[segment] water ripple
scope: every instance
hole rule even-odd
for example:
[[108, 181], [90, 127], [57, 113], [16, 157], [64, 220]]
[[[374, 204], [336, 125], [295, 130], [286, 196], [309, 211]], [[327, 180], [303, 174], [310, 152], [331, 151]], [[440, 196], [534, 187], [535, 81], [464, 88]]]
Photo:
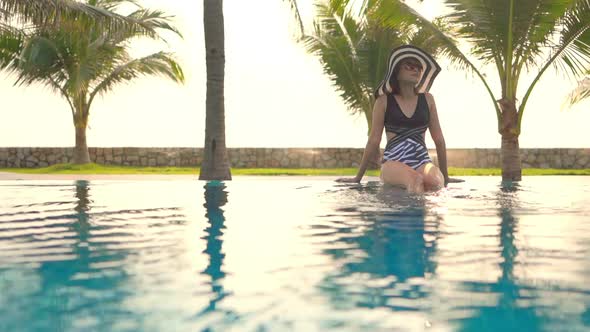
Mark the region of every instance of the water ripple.
[[1, 331], [153, 331], [226, 330], [249, 331], [421, 331], [425, 330], [498, 331], [553, 330], [584, 331], [590, 329], [590, 263], [590, 224], [588, 202], [590, 183], [586, 178], [529, 178], [518, 184], [500, 183], [497, 179], [473, 178], [435, 193], [416, 195], [372, 181], [358, 185], [341, 185], [328, 180], [277, 178], [238, 179], [231, 183], [209, 182], [144, 182], [4, 183], [0, 185], [0, 311]]

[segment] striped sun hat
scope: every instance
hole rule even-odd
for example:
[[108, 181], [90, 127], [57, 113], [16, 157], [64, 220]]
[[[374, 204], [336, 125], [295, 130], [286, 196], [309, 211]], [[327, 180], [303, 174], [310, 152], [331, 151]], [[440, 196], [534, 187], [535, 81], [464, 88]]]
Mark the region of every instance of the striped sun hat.
[[440, 67], [433, 57], [421, 49], [412, 45], [403, 45], [392, 50], [388, 63], [388, 67], [385, 78], [378, 86], [375, 92], [375, 97], [392, 92], [392, 88], [390, 84], [394, 69], [401, 60], [408, 58], [412, 58], [417, 60], [422, 64], [423, 70], [421, 79], [417, 86], [418, 92], [422, 93], [428, 91], [432, 85], [435, 78], [441, 70]]

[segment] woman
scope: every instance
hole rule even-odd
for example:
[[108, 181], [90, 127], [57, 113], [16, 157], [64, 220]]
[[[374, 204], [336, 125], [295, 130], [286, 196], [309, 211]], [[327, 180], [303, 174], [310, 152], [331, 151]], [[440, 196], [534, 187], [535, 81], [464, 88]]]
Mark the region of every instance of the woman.
[[[390, 56], [388, 68], [385, 78], [375, 93], [376, 100], [373, 111], [372, 128], [356, 177], [336, 179], [340, 182], [360, 182], [372, 157], [371, 152], [376, 151], [380, 145], [383, 129], [385, 129], [388, 142], [383, 155], [380, 179], [385, 183], [405, 187], [409, 192], [421, 193], [427, 190], [438, 190], [449, 182], [446, 159], [446, 149], [443, 134], [441, 129], [433, 96], [428, 91], [441, 68], [430, 55], [415, 46], [405, 45], [393, 50]], [[431, 162], [425, 142], [425, 129], [429, 129], [436, 148], [440, 169]]]

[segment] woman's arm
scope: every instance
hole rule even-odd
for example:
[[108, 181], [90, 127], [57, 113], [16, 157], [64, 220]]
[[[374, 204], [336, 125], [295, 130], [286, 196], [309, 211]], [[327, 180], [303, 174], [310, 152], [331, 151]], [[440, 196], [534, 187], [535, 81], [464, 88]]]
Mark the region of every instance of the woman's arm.
[[374, 151], [378, 151], [383, 133], [385, 112], [387, 104], [387, 97], [382, 94], [375, 102], [372, 113], [372, 123], [371, 130], [357, 174], [354, 178], [340, 178], [335, 181], [342, 182], [360, 182], [368, 166], [370, 160], [372, 160]]
[[439, 168], [444, 177], [445, 185], [449, 182], [447, 163], [446, 145], [440, 124], [435, 102], [433, 97], [430, 93], [426, 93], [426, 98], [429, 106], [430, 114], [429, 130], [436, 147]]

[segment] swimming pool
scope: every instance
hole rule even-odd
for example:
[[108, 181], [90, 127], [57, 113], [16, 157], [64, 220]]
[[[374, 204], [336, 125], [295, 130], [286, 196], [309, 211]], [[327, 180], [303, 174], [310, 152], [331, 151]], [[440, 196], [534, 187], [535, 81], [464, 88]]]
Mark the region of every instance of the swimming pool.
[[360, 185], [344, 185], [323, 177], [238, 177], [231, 182], [207, 184], [197, 181], [0, 181], [0, 331], [404, 331], [589, 331], [590, 321], [590, 177], [527, 177], [519, 184], [501, 184], [498, 177], [471, 177], [442, 191], [419, 196], [381, 185], [372, 178]]

